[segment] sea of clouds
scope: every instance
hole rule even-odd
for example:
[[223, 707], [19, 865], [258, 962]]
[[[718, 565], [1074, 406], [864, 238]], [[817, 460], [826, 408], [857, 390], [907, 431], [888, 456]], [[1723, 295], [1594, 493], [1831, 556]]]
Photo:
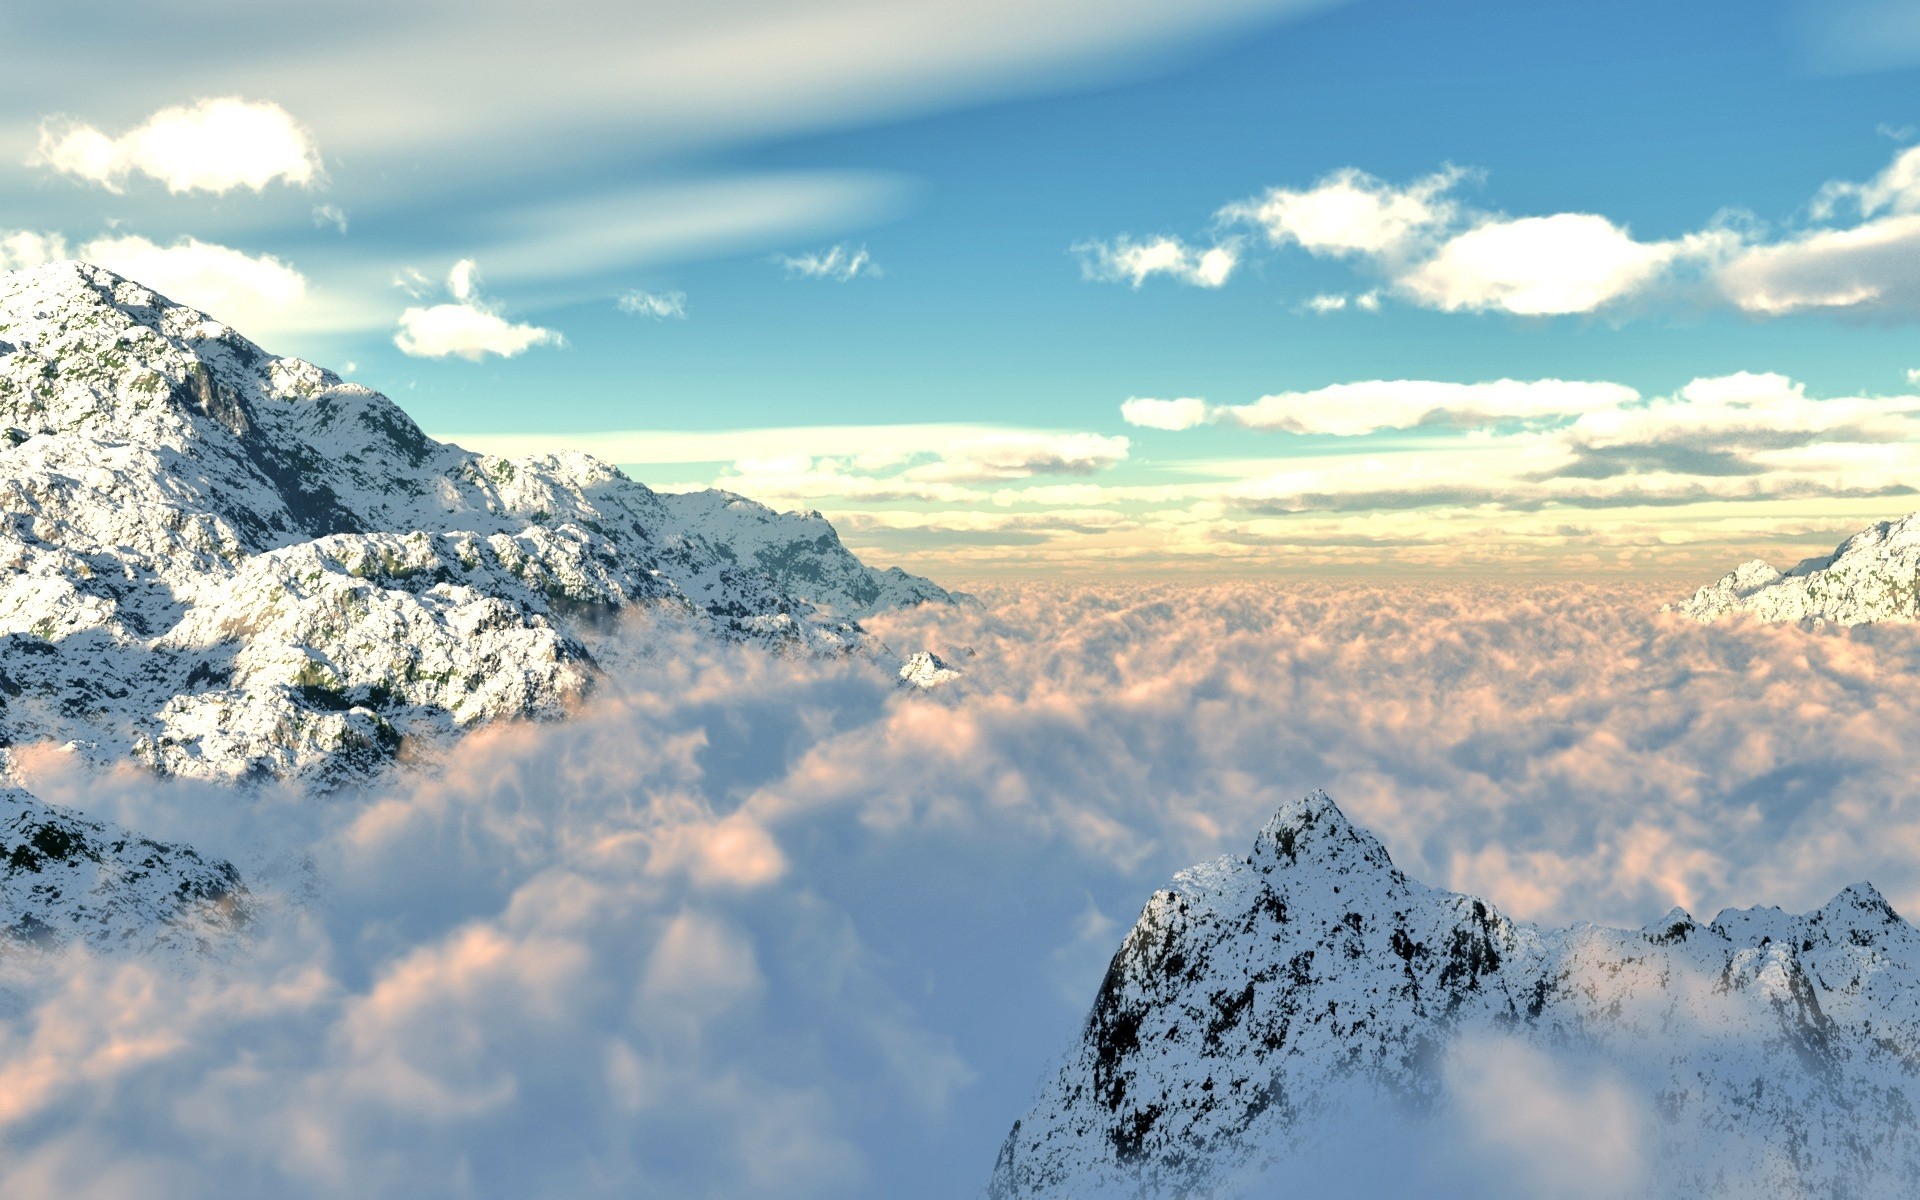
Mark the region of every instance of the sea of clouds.
[[[25, 754], [39, 796], [234, 859], [253, 885], [261, 912], [248, 939], [199, 964], [70, 953], [0, 961], [0, 1195], [35, 1196], [973, 1196], [1050, 1060], [1076, 1036], [1107, 959], [1150, 892], [1196, 860], [1244, 851], [1280, 802], [1322, 786], [1416, 878], [1480, 895], [1519, 919], [1645, 924], [1679, 903], [1705, 919], [1723, 905], [1818, 906], [1847, 883], [1871, 878], [1903, 912], [1919, 906], [1920, 628], [1701, 627], [1656, 610], [1674, 591], [1639, 585], [1277, 583], [1149, 586], [1025, 585], [984, 590], [979, 608], [923, 608], [870, 622], [901, 651], [931, 647], [968, 674], [931, 694], [905, 691], [867, 662], [775, 657], [641, 621], [601, 650], [611, 677], [567, 722], [493, 727], [365, 792], [234, 791], [83, 772], [58, 753]], [[1463, 1109], [1513, 1110], [1542, 1128], [1515, 1138], [1512, 1121], [1480, 1123], [1473, 1170], [1532, 1181], [1607, 1136], [1608, 1162], [1633, 1162], [1637, 1113], [1606, 1075], [1563, 1064], [1510, 1070], [1500, 1045], [1450, 1066]]]

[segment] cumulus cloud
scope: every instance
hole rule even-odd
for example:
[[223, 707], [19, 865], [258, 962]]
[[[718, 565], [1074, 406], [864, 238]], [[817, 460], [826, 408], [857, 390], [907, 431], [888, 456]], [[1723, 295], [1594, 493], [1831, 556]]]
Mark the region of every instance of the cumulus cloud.
[[0, 230], [0, 269], [21, 269], [74, 256], [96, 264], [244, 330], [262, 325], [276, 326], [299, 311], [308, 297], [308, 281], [300, 272], [272, 255], [253, 255], [225, 246], [185, 237], [167, 246], [135, 234], [101, 236], [72, 249], [60, 234]]
[[1146, 428], [1175, 431], [1197, 427], [1209, 419], [1209, 406], [1202, 398], [1184, 397], [1169, 400], [1135, 397], [1124, 401], [1121, 406], [1122, 417], [1129, 424]]
[[36, 148], [27, 165], [43, 166], [119, 192], [136, 172], [164, 183], [170, 192], [207, 191], [221, 194], [242, 187], [258, 192], [274, 181], [308, 187], [320, 178], [321, 157], [308, 132], [279, 104], [223, 96], [160, 110], [138, 127], [116, 137], [81, 122], [63, 121], [43, 123]]
[[[564, 339], [554, 330], [508, 320], [479, 295], [477, 264], [469, 258], [456, 262], [448, 274], [447, 289], [456, 302], [423, 307], [411, 306], [402, 311], [394, 343], [405, 355], [439, 358], [454, 356], [477, 362], [489, 354], [510, 358], [538, 345], [564, 345]], [[411, 269], [395, 278], [395, 286], [410, 290], [425, 279]]]
[[638, 289], [632, 289], [622, 294], [615, 303], [620, 312], [657, 319], [685, 319], [687, 315], [687, 298], [685, 292], [677, 291], [654, 293]]
[[1445, 241], [1429, 259], [1398, 277], [1395, 284], [1402, 294], [1422, 305], [1447, 311], [1500, 309], [1525, 316], [1590, 312], [1640, 290], [1672, 264], [1682, 248], [1678, 243], [1642, 244], [1606, 218], [1590, 214], [1563, 213], [1552, 216], [1488, 222]]
[[1306, 189], [1271, 188], [1260, 197], [1224, 206], [1218, 215], [1222, 221], [1255, 225], [1273, 245], [1295, 245], [1321, 256], [1391, 255], [1455, 219], [1458, 209], [1450, 194], [1465, 173], [1450, 167], [1401, 188], [1352, 167], [1333, 173]]
[[1232, 243], [1217, 244], [1204, 250], [1167, 237], [1139, 240], [1123, 237], [1109, 241], [1086, 241], [1072, 248], [1080, 256], [1083, 277], [1091, 280], [1128, 283], [1137, 290], [1153, 275], [1164, 275], [1184, 283], [1205, 288], [1218, 288], [1226, 283], [1238, 263], [1238, 251]]
[[880, 277], [883, 272], [864, 246], [857, 248], [837, 244], [824, 250], [797, 255], [777, 254], [773, 261], [784, 269], [788, 278], [819, 279], [848, 282], [861, 277]]
[[[1348, 167], [1303, 188], [1276, 187], [1257, 197], [1226, 205], [1215, 214], [1216, 231], [1251, 226], [1270, 247], [1298, 247], [1315, 256], [1350, 260], [1402, 300], [1440, 311], [1552, 316], [1602, 312], [1657, 298], [1694, 304], [1703, 296], [1755, 316], [1775, 317], [1807, 310], [1920, 313], [1920, 147], [1911, 147], [1868, 182], [1830, 181], [1818, 189], [1807, 210], [1813, 220], [1770, 234], [1726, 215], [1670, 237], [1645, 239], [1606, 214], [1572, 211], [1516, 216], [1477, 209], [1456, 195], [1468, 173], [1452, 167], [1400, 186]], [[1210, 273], [1196, 251], [1174, 236], [1144, 241], [1087, 242], [1077, 246], [1088, 278], [1130, 282], [1136, 287], [1156, 272], [1211, 286], [1222, 286], [1239, 260], [1237, 238], [1222, 242], [1229, 255]], [[1303, 310], [1320, 314], [1379, 304], [1379, 287], [1352, 298], [1341, 292], [1323, 292], [1304, 301]]]
[[1718, 272], [1715, 279], [1723, 295], [1740, 310], [1762, 316], [1775, 316], [1810, 310], [1898, 309], [1920, 311], [1920, 269], [1914, 265], [1920, 250], [1920, 214], [1902, 213], [1848, 228], [1812, 230], [1776, 244], [1751, 247], [1731, 257]]
[[[904, 695], [862, 663], [777, 658], [709, 644], [666, 622], [596, 646], [612, 677], [568, 722], [487, 729], [418, 773], [320, 799], [270, 787], [241, 794], [129, 775], [87, 775], [55, 753], [38, 759], [43, 794], [237, 859], [263, 900], [261, 921], [238, 953], [189, 972], [82, 954], [0, 963], [12, 1003], [0, 1012], [0, 1186], [21, 1198], [135, 1190], [147, 1195], [633, 1195], [899, 1196], [984, 1181], [997, 1143], [1047, 1061], [1078, 1029], [1110, 950], [1149, 894], [1185, 865], [1245, 849], [1275, 806], [1323, 785], [1418, 879], [1475, 892], [1519, 918], [1647, 923], [1677, 903], [1705, 916], [1727, 903], [1815, 907], [1848, 882], [1871, 877], [1903, 912], [1920, 905], [1916, 818], [1903, 801], [1920, 753], [1901, 733], [1920, 717], [1920, 630], [1698, 626], [1652, 613], [1673, 587], [1489, 584], [1390, 586], [1302, 580], [1197, 586], [1037, 585], [987, 589], [981, 608], [893, 613], [873, 623], [892, 643], [966, 660], [968, 676], [938, 696]], [[1497, 1042], [1464, 1046], [1435, 1066], [1464, 1120], [1437, 1131], [1505, 1178], [1464, 1194], [1578, 1194], [1659, 1166], [1634, 1135], [1651, 1102], [1631, 1076]]]

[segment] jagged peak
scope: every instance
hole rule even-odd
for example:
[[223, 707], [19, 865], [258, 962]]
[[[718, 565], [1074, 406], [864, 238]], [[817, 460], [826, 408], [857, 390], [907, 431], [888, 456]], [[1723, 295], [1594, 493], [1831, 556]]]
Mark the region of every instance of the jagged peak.
[[1904, 919], [1894, 909], [1884, 896], [1871, 882], [1862, 881], [1844, 888], [1813, 916], [1825, 921], [1857, 921], [1860, 914], [1870, 914], [1880, 924], [1904, 923]]
[[1645, 926], [1642, 931], [1653, 941], [1663, 944], [1682, 941], [1701, 928], [1699, 923], [1687, 909], [1676, 905], [1661, 917]]
[[1253, 864], [1267, 870], [1293, 866], [1304, 860], [1343, 859], [1353, 855], [1377, 866], [1393, 869], [1391, 859], [1383, 845], [1369, 832], [1355, 825], [1324, 790], [1316, 789], [1299, 799], [1283, 803], [1262, 829], [1250, 857]]

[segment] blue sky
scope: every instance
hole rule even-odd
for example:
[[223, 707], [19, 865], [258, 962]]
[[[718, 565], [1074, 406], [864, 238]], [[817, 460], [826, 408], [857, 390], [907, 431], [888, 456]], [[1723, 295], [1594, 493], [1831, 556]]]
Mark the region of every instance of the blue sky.
[[[1911, 159], [1919, 20], [1908, 5], [1302, 3], [1214, 0], [1172, 13], [1132, 0], [866, 6], [845, 0], [675, 8], [584, 4], [532, 26], [503, 3], [462, 9], [346, 3], [303, 15], [197, 0], [183, 13], [96, 20], [85, 4], [0, 15], [16, 69], [0, 87], [0, 259], [92, 256], [211, 311], [276, 350], [310, 357], [397, 398], [431, 431], [489, 451], [588, 448], [662, 487], [724, 485], [779, 505], [819, 507], [868, 555], [945, 575], [1312, 570], [1708, 571], [1748, 555], [1812, 552], [1865, 521], [1908, 511], [1920, 274], [1920, 155]], [[1345, 198], [1412, 219], [1329, 235], [1323, 201]], [[1185, 399], [1181, 430], [1124, 419], [1123, 401]], [[1534, 384], [1519, 400], [1427, 386]], [[1189, 272], [1131, 270], [1148, 248]], [[1193, 275], [1209, 249], [1220, 278]]]

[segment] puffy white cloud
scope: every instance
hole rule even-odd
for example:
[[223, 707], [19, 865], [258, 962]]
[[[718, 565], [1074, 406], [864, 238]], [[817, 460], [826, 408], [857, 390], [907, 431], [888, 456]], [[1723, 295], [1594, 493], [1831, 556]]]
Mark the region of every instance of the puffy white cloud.
[[1715, 282], [1725, 297], [1741, 310], [1765, 317], [1810, 310], [1895, 309], [1920, 312], [1920, 222], [1920, 214], [1908, 213], [1871, 220], [1851, 228], [1814, 230], [1775, 244], [1752, 246], [1729, 258], [1715, 274]]
[[1083, 276], [1091, 280], [1128, 283], [1137, 290], [1151, 276], [1162, 274], [1191, 285], [1215, 289], [1225, 284], [1238, 263], [1238, 250], [1231, 242], [1218, 244], [1203, 250], [1172, 238], [1162, 237], [1139, 241], [1124, 237], [1108, 242], [1090, 241], [1077, 244], [1073, 249], [1081, 258]]
[[1121, 406], [1122, 417], [1129, 424], [1145, 428], [1176, 431], [1192, 428], [1205, 423], [1209, 418], [1209, 407], [1202, 398], [1184, 397], [1169, 400], [1135, 397], [1124, 401]]
[[1570, 418], [1589, 411], [1613, 408], [1639, 399], [1636, 390], [1614, 383], [1549, 379], [1529, 381], [1503, 380], [1469, 384], [1422, 380], [1378, 380], [1334, 385], [1310, 391], [1272, 394], [1246, 405], [1213, 407], [1206, 419], [1253, 429], [1295, 433], [1357, 436], [1389, 429], [1405, 429], [1427, 424], [1470, 426], [1548, 418]]
[[[1832, 181], [1821, 188], [1808, 209], [1818, 224], [1771, 235], [1726, 216], [1668, 239], [1642, 240], [1608, 215], [1573, 211], [1517, 216], [1477, 211], [1453, 195], [1466, 173], [1450, 168], [1400, 187], [1349, 167], [1302, 189], [1274, 188], [1260, 197], [1225, 206], [1215, 216], [1220, 227], [1253, 226], [1274, 246], [1298, 246], [1317, 256], [1352, 259], [1398, 297], [1448, 313], [1500, 311], [1531, 316], [1585, 314], [1664, 294], [1676, 299], [1715, 297], [1749, 314], [1772, 317], [1810, 310], [1920, 312], [1920, 147], [1911, 147], [1868, 182]], [[1235, 258], [1211, 274], [1202, 271], [1195, 251], [1175, 237], [1085, 243], [1077, 246], [1087, 277], [1140, 283], [1157, 272], [1216, 287], [1224, 283], [1238, 259], [1237, 242], [1224, 242]], [[1377, 310], [1380, 288], [1352, 297], [1337, 291], [1311, 296], [1301, 310], [1321, 314], [1354, 307]], [[1844, 210], [1854, 218], [1851, 224], [1831, 224]]]
[[1273, 188], [1260, 197], [1228, 205], [1218, 213], [1222, 221], [1257, 225], [1273, 245], [1295, 244], [1316, 255], [1388, 255], [1455, 220], [1458, 206], [1447, 196], [1464, 175], [1450, 167], [1400, 189], [1352, 167], [1338, 171], [1301, 190]]
[[[477, 362], [489, 354], [510, 358], [536, 346], [565, 344], [558, 332], [529, 324], [515, 323], [499, 315], [478, 293], [478, 266], [472, 259], [461, 259], [449, 271], [447, 288], [457, 302], [422, 307], [411, 306], [402, 311], [394, 344], [409, 356], [438, 358], [454, 356]], [[423, 278], [409, 268], [409, 273], [395, 278], [395, 286], [411, 289]]]
[[840, 282], [849, 282], [858, 277], [879, 277], [883, 272], [864, 246], [854, 249], [839, 243], [827, 249], [799, 255], [776, 255], [773, 260], [783, 268], [789, 278], [828, 279]]
[[1430, 258], [1396, 277], [1397, 291], [1420, 304], [1448, 311], [1498, 309], [1526, 316], [1591, 312], [1643, 288], [1672, 263], [1682, 248], [1678, 243], [1642, 243], [1602, 216], [1564, 212], [1553, 216], [1491, 221], [1444, 241]]
[[680, 291], [656, 293], [633, 289], [622, 294], [615, 303], [619, 310], [626, 313], [660, 319], [685, 319], [687, 315], [686, 294]]
[[36, 266], [70, 257], [66, 240], [61, 234], [18, 230], [0, 230], [0, 269], [13, 270]]
[[139, 235], [105, 236], [80, 246], [78, 256], [143, 284], [176, 301], [197, 308], [245, 332], [259, 323], [277, 323], [298, 309], [307, 298], [308, 282], [300, 272], [271, 255], [251, 255], [235, 249], [187, 238], [164, 246]]
[[28, 161], [120, 192], [135, 172], [163, 182], [171, 192], [204, 191], [224, 193], [243, 186], [258, 192], [276, 180], [302, 187], [316, 182], [322, 169], [319, 153], [307, 131], [279, 104], [223, 96], [160, 110], [138, 127], [114, 138], [92, 126], [75, 122], [43, 124], [36, 150]]

